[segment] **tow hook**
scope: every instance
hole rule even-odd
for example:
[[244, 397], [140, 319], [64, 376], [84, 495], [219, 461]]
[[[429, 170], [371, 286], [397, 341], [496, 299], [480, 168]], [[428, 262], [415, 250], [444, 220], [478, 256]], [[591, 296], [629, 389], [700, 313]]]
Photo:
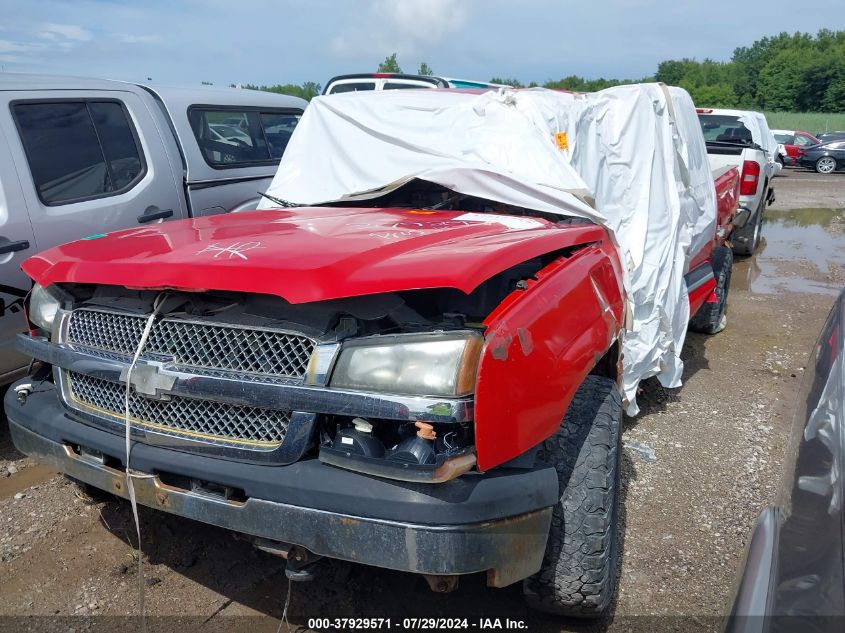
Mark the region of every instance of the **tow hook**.
[[286, 560], [285, 574], [291, 581], [306, 582], [313, 580], [316, 576], [323, 558], [302, 547], [286, 543], [255, 537], [245, 537], [235, 534], [235, 539], [248, 541], [260, 550]]
[[427, 581], [431, 590], [437, 593], [451, 593], [457, 589], [459, 581], [459, 576], [455, 575], [424, 575], [425, 580]]
[[285, 573], [288, 579], [299, 582], [308, 582], [314, 579], [318, 570], [319, 564], [323, 557], [312, 553], [303, 548], [294, 545], [288, 553]]
[[24, 405], [28, 397], [32, 392], [33, 388], [31, 383], [24, 383], [15, 387], [16, 400], [20, 405]]

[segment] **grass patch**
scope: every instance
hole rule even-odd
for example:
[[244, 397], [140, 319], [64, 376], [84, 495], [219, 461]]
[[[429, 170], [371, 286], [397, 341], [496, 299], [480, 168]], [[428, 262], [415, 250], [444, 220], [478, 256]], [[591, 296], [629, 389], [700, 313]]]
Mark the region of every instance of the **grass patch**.
[[845, 131], [845, 113], [830, 113], [812, 112], [808, 113], [792, 112], [765, 112], [770, 129], [800, 130], [813, 134], [834, 131]]

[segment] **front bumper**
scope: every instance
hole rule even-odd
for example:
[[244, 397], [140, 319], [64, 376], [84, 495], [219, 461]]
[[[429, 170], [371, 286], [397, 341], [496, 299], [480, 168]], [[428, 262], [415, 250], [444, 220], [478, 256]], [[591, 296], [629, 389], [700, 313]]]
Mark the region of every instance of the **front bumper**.
[[[134, 442], [131, 455], [132, 469], [152, 476], [133, 480], [137, 503], [253, 536], [303, 547], [317, 555], [397, 570], [434, 575], [452, 575], [486, 572], [490, 586], [507, 586], [536, 572], [541, 564], [551, 520], [551, 507], [558, 498], [557, 476], [550, 465], [529, 470], [501, 469], [482, 475], [468, 475], [444, 484], [417, 484], [379, 479], [334, 468], [310, 457], [284, 467], [238, 462]], [[61, 406], [54, 387], [45, 383], [37, 388], [22, 405], [16, 398], [14, 386], [7, 393], [5, 405], [14, 444], [21, 451], [76, 479], [128, 499], [122, 460], [124, 437], [85, 423]], [[239, 500], [208, 494], [208, 489], [193, 486], [198, 481], [241, 490]], [[91, 450], [106, 456], [103, 460], [90, 458]]]

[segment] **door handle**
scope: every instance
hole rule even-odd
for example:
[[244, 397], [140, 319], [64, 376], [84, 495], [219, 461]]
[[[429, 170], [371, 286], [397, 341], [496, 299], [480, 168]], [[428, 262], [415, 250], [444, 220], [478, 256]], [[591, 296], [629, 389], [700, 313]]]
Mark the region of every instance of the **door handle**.
[[30, 245], [29, 241], [25, 240], [21, 240], [17, 241], [9, 242], [0, 245], [0, 255], [12, 253], [18, 251], [29, 249]]
[[137, 219], [138, 223], [145, 223], [160, 219], [164, 219], [173, 216], [173, 210], [169, 209], [161, 210], [153, 206], [147, 208], [144, 213], [138, 216]]

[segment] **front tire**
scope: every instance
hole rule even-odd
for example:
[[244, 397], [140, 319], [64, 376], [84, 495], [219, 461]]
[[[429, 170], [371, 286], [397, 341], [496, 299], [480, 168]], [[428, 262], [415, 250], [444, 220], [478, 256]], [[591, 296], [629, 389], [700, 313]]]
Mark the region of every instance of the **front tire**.
[[712, 265], [716, 283], [715, 293], [717, 301], [703, 304], [689, 322], [689, 328], [697, 332], [708, 334], [715, 334], [724, 329], [726, 322], [726, 313], [727, 301], [730, 285], [733, 260], [733, 252], [725, 246], [713, 248]]
[[621, 431], [622, 409], [621, 397], [614, 380], [589, 374], [575, 394], [559, 431], [543, 444], [543, 454], [555, 465], [560, 483], [561, 498], [554, 511], [542, 567], [538, 573], [524, 581], [523, 590], [530, 608], [568, 617], [593, 618], [601, 616], [612, 603], [616, 587], [618, 555], [617, 548], [620, 484]]
[[823, 156], [816, 161], [815, 165], [815, 169], [817, 173], [824, 174], [829, 174], [833, 172], [837, 169], [837, 162], [835, 158], [828, 156]]

